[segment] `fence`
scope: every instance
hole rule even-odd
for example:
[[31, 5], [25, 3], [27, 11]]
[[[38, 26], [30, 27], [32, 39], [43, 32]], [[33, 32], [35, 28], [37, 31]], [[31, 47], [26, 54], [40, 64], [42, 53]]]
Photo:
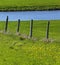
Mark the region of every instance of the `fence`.
[[[31, 38], [34, 37], [41, 39], [43, 38], [50, 39], [48, 38], [60, 39], [60, 35], [59, 37], [60, 33], [59, 29], [60, 25], [60, 22], [58, 21], [34, 21], [33, 19], [29, 21], [20, 21], [20, 20], [19, 18], [17, 23], [16, 21], [14, 22], [9, 22], [8, 16], [7, 15], [6, 21], [3, 28], [4, 28], [4, 30], [5, 34], [8, 30], [11, 32], [16, 32], [20, 34], [26, 34], [27, 36]], [[1, 27], [0, 29], [1, 31]], [[3, 23], [3, 22], [2, 21], [2, 23]]]

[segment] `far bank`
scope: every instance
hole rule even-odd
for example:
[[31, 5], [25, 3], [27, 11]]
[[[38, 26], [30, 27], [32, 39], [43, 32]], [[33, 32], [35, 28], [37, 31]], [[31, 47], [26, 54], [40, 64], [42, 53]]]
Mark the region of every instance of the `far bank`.
[[48, 6], [4, 6], [2, 7], [1, 5], [0, 10], [1, 12], [8, 11], [49, 11], [56, 10], [60, 10], [60, 5], [50, 5]]

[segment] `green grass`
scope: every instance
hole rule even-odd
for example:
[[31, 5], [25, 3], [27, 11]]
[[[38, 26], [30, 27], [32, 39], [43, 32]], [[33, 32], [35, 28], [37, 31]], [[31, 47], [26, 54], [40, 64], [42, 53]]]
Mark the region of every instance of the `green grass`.
[[33, 0], [35, 1], [31, 0], [1, 0], [0, 3], [0, 11], [18, 11], [23, 10], [21, 11], [32, 10], [51, 10], [52, 9], [53, 10], [60, 9], [60, 0]]
[[[17, 26], [17, 22], [9, 22], [8, 29], [8, 33], [6, 34], [4, 34], [4, 30], [5, 24], [4, 22], [0, 22], [0, 65], [60, 65], [60, 29], [59, 31], [60, 25], [60, 21], [51, 21], [50, 26], [50, 36], [49, 34], [50, 39], [55, 40], [52, 42], [44, 42], [43, 39], [45, 39], [46, 33], [46, 29], [47, 21], [34, 21], [33, 32], [33, 38], [36, 38], [36, 40], [28, 39], [24, 39], [22, 40], [20, 36], [16, 35], [16, 31], [17, 27], [15, 26]], [[29, 35], [29, 21], [27, 22], [21, 22], [20, 33], [22, 34]], [[2, 34], [1, 32], [2, 30]]]

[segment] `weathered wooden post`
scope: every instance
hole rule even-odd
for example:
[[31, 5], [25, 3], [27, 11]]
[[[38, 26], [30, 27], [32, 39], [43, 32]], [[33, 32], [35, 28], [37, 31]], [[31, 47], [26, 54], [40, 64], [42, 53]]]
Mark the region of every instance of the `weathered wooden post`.
[[19, 34], [20, 23], [20, 19], [18, 19], [18, 22], [17, 31]]
[[33, 25], [33, 18], [30, 22], [30, 32], [29, 37], [31, 38], [32, 37]]
[[50, 38], [49, 37], [49, 31], [50, 21], [48, 21], [47, 26], [46, 35], [46, 39]]
[[5, 27], [5, 32], [7, 32], [8, 24], [8, 17], [7, 15]]

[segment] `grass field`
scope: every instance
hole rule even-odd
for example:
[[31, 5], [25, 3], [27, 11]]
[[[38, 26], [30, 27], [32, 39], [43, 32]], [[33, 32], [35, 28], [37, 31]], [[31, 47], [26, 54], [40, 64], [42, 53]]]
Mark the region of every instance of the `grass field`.
[[[5, 24], [4, 22], [0, 22], [0, 65], [60, 65], [60, 28], [59, 30], [60, 26], [60, 21], [51, 21], [50, 26], [50, 36], [49, 34], [50, 39], [55, 40], [52, 42], [44, 42], [45, 37], [46, 35], [45, 36], [46, 32], [46, 27], [47, 21], [34, 21], [33, 32], [33, 37], [37, 39], [36, 40], [28, 39], [22, 39], [22, 37], [17, 35], [16, 36], [16, 31], [17, 27], [15, 26], [17, 26], [17, 22], [9, 22], [8, 28], [8, 32], [9, 33], [5, 34], [2, 32], [1, 34], [1, 31], [4, 31]], [[22, 34], [29, 35], [29, 22], [21, 22], [20, 33]]]
[[53, 10], [60, 9], [60, 0], [36, 0], [38, 1], [34, 0], [35, 1], [31, 0], [1, 0], [0, 3], [0, 11], [15, 11], [19, 10], [17, 11], [22, 10], [22, 11], [25, 10], [51, 10], [52, 9]]

